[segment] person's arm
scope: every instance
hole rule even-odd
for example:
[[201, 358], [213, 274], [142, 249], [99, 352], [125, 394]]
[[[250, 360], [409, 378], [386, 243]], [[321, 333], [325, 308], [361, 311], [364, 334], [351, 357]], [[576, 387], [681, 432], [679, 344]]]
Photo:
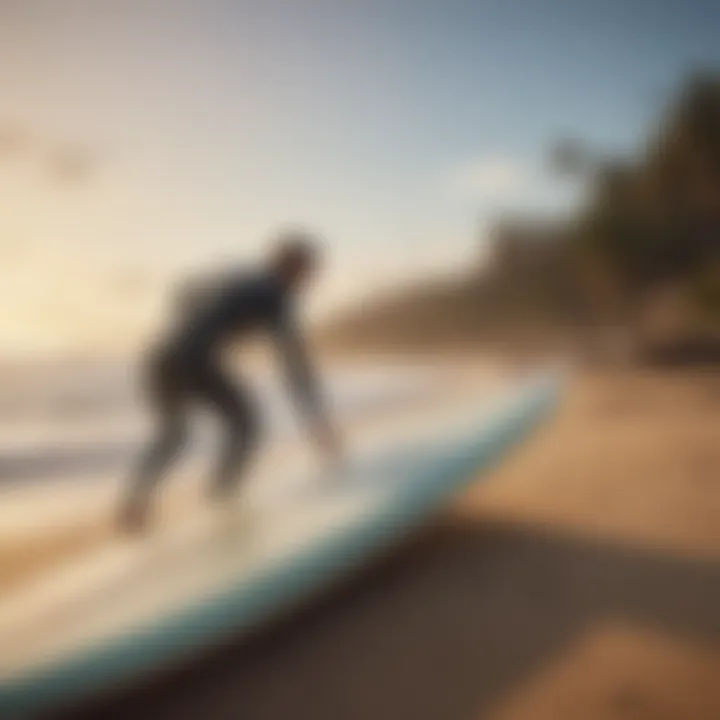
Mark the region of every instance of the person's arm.
[[237, 272], [224, 270], [208, 271], [204, 273], [185, 278], [178, 286], [175, 293], [175, 311], [182, 316], [186, 316], [194, 314], [201, 310], [211, 298], [221, 292], [223, 287], [229, 286]]
[[292, 396], [299, 410], [309, 423], [316, 440], [324, 452], [335, 457], [340, 454], [339, 442], [320, 393], [318, 381], [304, 342], [296, 325], [286, 313], [277, 323], [275, 335], [285, 368], [286, 379]]

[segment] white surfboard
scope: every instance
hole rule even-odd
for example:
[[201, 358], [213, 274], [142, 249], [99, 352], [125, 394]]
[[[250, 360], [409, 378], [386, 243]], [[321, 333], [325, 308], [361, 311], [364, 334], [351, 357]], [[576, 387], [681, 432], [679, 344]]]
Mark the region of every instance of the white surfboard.
[[0, 718], [21, 717], [74, 702], [110, 686], [126, 682], [176, 662], [230, 634], [239, 634], [272, 621], [396, 542], [433, 513], [457, 491], [506, 454], [551, 413], [562, 385], [558, 376], [546, 373], [495, 395], [449, 392], [445, 400], [435, 398], [354, 437], [352, 457], [345, 467], [320, 473], [286, 455], [265, 469], [266, 481], [257, 483], [234, 505], [214, 511], [203, 509], [144, 539], [119, 539], [0, 598]]

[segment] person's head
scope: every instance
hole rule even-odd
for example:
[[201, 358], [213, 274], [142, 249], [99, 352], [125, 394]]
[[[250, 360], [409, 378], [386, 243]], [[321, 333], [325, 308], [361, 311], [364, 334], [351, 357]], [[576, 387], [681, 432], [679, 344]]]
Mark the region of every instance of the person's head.
[[295, 230], [281, 233], [277, 238], [271, 261], [273, 270], [283, 284], [292, 289], [298, 289], [307, 283], [318, 269], [320, 262], [319, 242], [315, 236], [308, 232]]

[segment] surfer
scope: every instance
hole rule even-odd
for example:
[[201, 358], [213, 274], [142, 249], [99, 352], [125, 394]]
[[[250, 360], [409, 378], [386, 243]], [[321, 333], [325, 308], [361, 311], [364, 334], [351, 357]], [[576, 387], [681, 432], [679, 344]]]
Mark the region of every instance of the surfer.
[[340, 446], [335, 431], [322, 404], [317, 382], [295, 316], [296, 300], [318, 269], [320, 256], [313, 236], [300, 232], [282, 233], [268, 264], [258, 270], [230, 272], [205, 287], [191, 289], [182, 296], [178, 321], [150, 353], [146, 377], [146, 389], [158, 422], [157, 435], [143, 454], [120, 513], [120, 524], [129, 531], [140, 530], [146, 525], [152, 493], [173, 460], [185, 445], [189, 407], [197, 402], [209, 406], [224, 423], [225, 437], [218, 465], [209, 487], [209, 496], [215, 500], [223, 500], [232, 494], [260, 441], [258, 414], [242, 382], [232, 382], [223, 368], [221, 356], [228, 345], [257, 331], [266, 331], [275, 340], [283, 360], [291, 393], [310, 426], [320, 449], [332, 459], [339, 458]]

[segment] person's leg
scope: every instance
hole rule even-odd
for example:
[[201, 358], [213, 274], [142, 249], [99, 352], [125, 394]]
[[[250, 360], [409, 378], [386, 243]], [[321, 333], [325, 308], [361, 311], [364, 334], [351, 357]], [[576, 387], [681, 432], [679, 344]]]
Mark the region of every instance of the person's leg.
[[152, 493], [183, 446], [187, 437], [186, 410], [186, 391], [179, 372], [167, 363], [154, 363], [151, 368], [148, 386], [150, 401], [157, 419], [157, 428], [155, 437], [141, 456], [137, 467], [131, 478], [129, 492], [121, 512], [121, 522], [129, 530], [139, 529], [146, 524]]
[[211, 367], [204, 373], [202, 386], [197, 393], [218, 412], [224, 424], [225, 435], [217, 467], [209, 489], [212, 499], [222, 499], [232, 494], [240, 481], [245, 470], [259, 443], [260, 429], [258, 414], [246, 388], [234, 386], [217, 367]]

